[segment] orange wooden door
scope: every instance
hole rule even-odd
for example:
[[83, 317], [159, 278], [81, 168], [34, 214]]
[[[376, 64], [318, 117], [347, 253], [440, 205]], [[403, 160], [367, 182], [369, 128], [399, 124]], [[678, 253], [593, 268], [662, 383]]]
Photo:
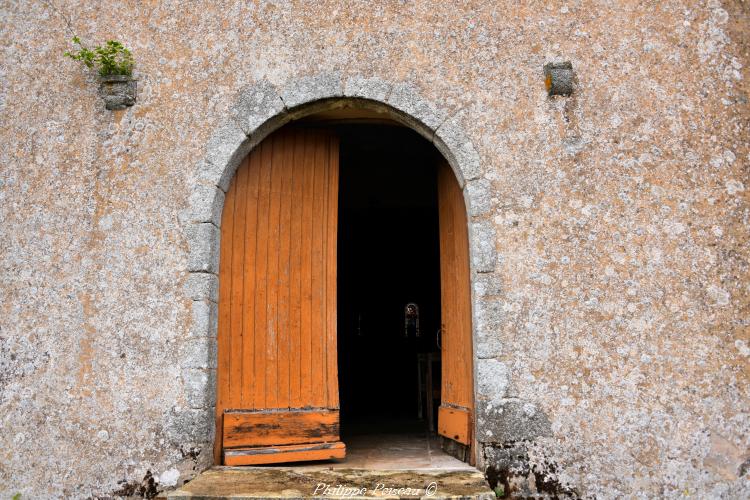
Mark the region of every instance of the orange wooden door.
[[462, 192], [449, 165], [442, 161], [438, 171], [439, 231], [440, 245], [441, 301], [441, 346], [442, 374], [441, 405], [438, 411], [438, 433], [456, 443], [462, 458], [472, 460], [471, 448], [473, 415], [473, 363], [468, 232], [465, 206]]
[[254, 149], [239, 167], [226, 195], [221, 227], [215, 463], [242, 465], [344, 457], [345, 449], [339, 438], [336, 317], [336, 285], [339, 139], [324, 131], [305, 129], [285, 129], [270, 136]]

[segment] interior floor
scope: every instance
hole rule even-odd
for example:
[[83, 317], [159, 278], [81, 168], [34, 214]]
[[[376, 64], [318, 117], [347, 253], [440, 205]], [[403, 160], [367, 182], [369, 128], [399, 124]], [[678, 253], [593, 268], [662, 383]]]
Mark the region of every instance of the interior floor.
[[375, 470], [474, 470], [471, 466], [449, 455], [441, 449], [440, 438], [425, 428], [424, 422], [416, 420], [380, 420], [368, 422], [361, 421], [348, 427], [348, 432], [341, 436], [347, 447], [347, 458], [340, 461], [314, 462], [296, 465], [294, 469], [312, 470], [349, 468]]

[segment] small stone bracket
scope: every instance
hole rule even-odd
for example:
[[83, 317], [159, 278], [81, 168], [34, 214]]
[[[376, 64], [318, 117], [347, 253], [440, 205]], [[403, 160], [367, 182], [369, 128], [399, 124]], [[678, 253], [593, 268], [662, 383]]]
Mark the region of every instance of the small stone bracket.
[[544, 65], [545, 85], [549, 96], [560, 95], [569, 96], [573, 91], [573, 86], [574, 74], [571, 61], [557, 63], [548, 63]]
[[137, 87], [135, 79], [130, 76], [122, 75], [109, 75], [111, 76], [101, 77], [100, 81], [99, 94], [104, 100], [106, 109], [111, 110], [118, 110], [133, 106], [136, 100]]

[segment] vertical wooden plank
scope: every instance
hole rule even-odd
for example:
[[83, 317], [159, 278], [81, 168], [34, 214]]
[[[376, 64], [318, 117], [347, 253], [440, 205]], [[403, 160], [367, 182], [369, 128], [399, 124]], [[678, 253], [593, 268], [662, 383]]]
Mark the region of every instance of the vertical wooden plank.
[[222, 437], [221, 433], [223, 412], [229, 396], [229, 358], [230, 352], [229, 345], [231, 337], [230, 320], [231, 314], [230, 299], [231, 295], [232, 251], [232, 246], [226, 243], [232, 241], [233, 234], [234, 206], [236, 182], [232, 182], [226, 194], [224, 207], [222, 215], [219, 278], [218, 328], [217, 379], [216, 426], [216, 434], [214, 450], [214, 464], [221, 464], [221, 449]]
[[241, 407], [243, 335], [244, 293], [244, 272], [245, 254], [244, 249], [246, 224], [245, 219], [246, 214], [247, 180], [248, 176], [247, 159], [238, 168], [234, 181], [236, 186], [234, 209], [234, 228], [232, 240], [231, 304], [231, 312], [230, 323], [231, 327], [230, 356], [230, 389], [228, 407], [237, 408]]
[[328, 274], [327, 270], [328, 254], [327, 236], [328, 232], [328, 223], [329, 167], [329, 152], [330, 144], [327, 136], [321, 133], [319, 137], [321, 151], [320, 162], [322, 181], [320, 194], [322, 207], [322, 214], [320, 219], [321, 259], [319, 263], [321, 274], [321, 285], [320, 330], [319, 334], [321, 354], [320, 359], [321, 365], [320, 372], [320, 406], [328, 406], [327, 369], [328, 365], [327, 336], [327, 304]]
[[473, 354], [471, 306], [470, 272], [469, 257], [468, 229], [467, 218], [463, 194], [455, 181], [456, 204], [455, 224], [454, 229], [456, 236], [456, 275], [457, 283], [456, 287], [457, 295], [456, 300], [460, 307], [458, 326], [460, 337], [453, 337], [458, 344], [456, 347], [458, 352], [455, 368], [458, 380], [457, 389], [460, 394], [457, 398], [458, 405], [473, 410]]
[[312, 361], [312, 277], [313, 203], [314, 171], [315, 163], [314, 159], [315, 147], [310, 133], [306, 131], [304, 135], [303, 188], [302, 206], [303, 210], [303, 221], [301, 231], [301, 330], [300, 340], [301, 346], [300, 353], [301, 393], [308, 405], [312, 405]]
[[[323, 266], [324, 252], [323, 244], [324, 230], [324, 200], [326, 148], [319, 141], [315, 139], [314, 148], [313, 224], [312, 247], [312, 289], [311, 293], [312, 299], [311, 307], [312, 311], [311, 348], [311, 376], [312, 382], [311, 395], [311, 402], [314, 407], [325, 405], [324, 396], [323, 378], [325, 369], [323, 361], [324, 354], [322, 334], [323, 336], [324, 279], [325, 275]], [[315, 138], [319, 139], [319, 133], [315, 133]]]
[[278, 379], [277, 408], [290, 407], [290, 312], [289, 301], [291, 284], [290, 279], [291, 224], [292, 192], [291, 187], [293, 180], [293, 142], [294, 134], [288, 132], [280, 135], [279, 139], [280, 149], [277, 155], [280, 162], [279, 179], [280, 193], [279, 232], [277, 309], [278, 341], [277, 345]]
[[444, 166], [440, 165], [438, 172], [439, 224], [440, 254], [441, 288], [441, 342], [443, 355], [442, 360], [442, 373], [443, 385], [441, 395], [443, 401], [452, 401], [452, 394], [450, 382], [452, 378], [451, 372], [452, 364], [449, 333], [452, 328], [452, 293], [454, 288], [452, 268], [453, 252], [452, 207], [452, 200], [448, 186]]
[[294, 172], [292, 177], [291, 198], [291, 231], [290, 254], [290, 289], [289, 306], [290, 354], [289, 358], [290, 370], [290, 407], [297, 408], [304, 406], [301, 389], [301, 355], [302, 343], [301, 338], [302, 256], [302, 245], [303, 189], [304, 171], [303, 167], [305, 138], [303, 133], [299, 132], [293, 135], [292, 154], [292, 164]]
[[338, 408], [339, 402], [337, 364], [337, 242], [339, 171], [339, 141], [337, 137], [331, 137], [329, 140], [328, 175], [328, 209], [326, 235], [327, 245], [327, 255], [326, 270], [327, 274], [326, 305], [326, 330], [325, 335], [327, 342], [325, 350], [327, 354], [327, 407], [332, 408]]
[[246, 215], [244, 269], [243, 285], [245, 299], [243, 303], [243, 337], [241, 395], [241, 408], [253, 408], [254, 402], [254, 384], [256, 379], [254, 371], [255, 323], [255, 306], [254, 302], [256, 281], [256, 263], [258, 212], [258, 186], [260, 170], [260, 154], [256, 151], [250, 154], [247, 163], [248, 174], [245, 210]]
[[266, 408], [276, 408], [278, 399], [278, 286], [279, 256], [279, 226], [281, 194], [281, 175], [282, 163], [280, 155], [284, 143], [278, 133], [270, 137], [273, 150], [271, 157], [270, 198], [268, 226], [268, 264], [266, 284], [267, 288], [266, 349], [267, 384], [266, 393]]
[[[455, 267], [456, 263], [455, 244], [455, 197], [448, 183], [446, 185], [446, 197], [447, 201], [446, 212], [446, 222], [448, 226], [446, 237], [446, 254], [447, 260], [446, 264], [448, 277], [447, 281], [446, 298], [448, 306], [446, 313], [445, 329], [443, 337], [443, 349], [448, 355], [444, 357], [448, 371], [444, 380], [444, 386], [447, 401], [452, 402], [456, 401], [454, 386], [456, 379], [455, 371], [456, 355], [454, 344], [454, 338], [458, 331], [456, 321], [456, 282]], [[446, 172], [444, 182], [451, 183]]]
[[466, 408], [472, 408], [472, 380], [471, 371], [472, 361], [471, 324], [468, 251], [468, 237], [465, 207], [462, 193], [455, 180], [452, 184], [453, 208], [454, 252], [454, 272], [455, 308], [454, 315], [455, 331], [452, 336], [453, 366], [454, 400], [456, 405]]
[[267, 281], [268, 259], [268, 238], [271, 168], [271, 157], [273, 150], [269, 140], [265, 140], [259, 147], [260, 162], [259, 166], [258, 205], [256, 234], [255, 289], [254, 303], [255, 319], [255, 325], [254, 338], [255, 342], [254, 357], [254, 402], [255, 408], [265, 408], [267, 403], [266, 389], [267, 383], [267, 368], [266, 364], [267, 356]]

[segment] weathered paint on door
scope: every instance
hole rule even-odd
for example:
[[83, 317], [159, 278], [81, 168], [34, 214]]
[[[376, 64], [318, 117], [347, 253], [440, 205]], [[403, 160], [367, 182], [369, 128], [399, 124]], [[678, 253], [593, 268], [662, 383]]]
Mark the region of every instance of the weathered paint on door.
[[222, 217], [219, 284], [219, 315], [215, 462], [230, 465], [269, 463], [344, 457], [345, 447], [339, 440], [339, 414], [338, 410], [336, 288], [339, 139], [325, 131], [289, 128], [275, 133], [255, 148], [239, 167], [227, 193]]
[[[442, 382], [441, 405], [438, 412], [438, 433], [471, 449], [473, 418], [473, 362], [468, 232], [465, 205], [461, 189], [449, 165], [443, 161], [438, 167], [438, 191], [441, 287], [441, 336]], [[470, 460], [474, 455], [468, 453]]]

